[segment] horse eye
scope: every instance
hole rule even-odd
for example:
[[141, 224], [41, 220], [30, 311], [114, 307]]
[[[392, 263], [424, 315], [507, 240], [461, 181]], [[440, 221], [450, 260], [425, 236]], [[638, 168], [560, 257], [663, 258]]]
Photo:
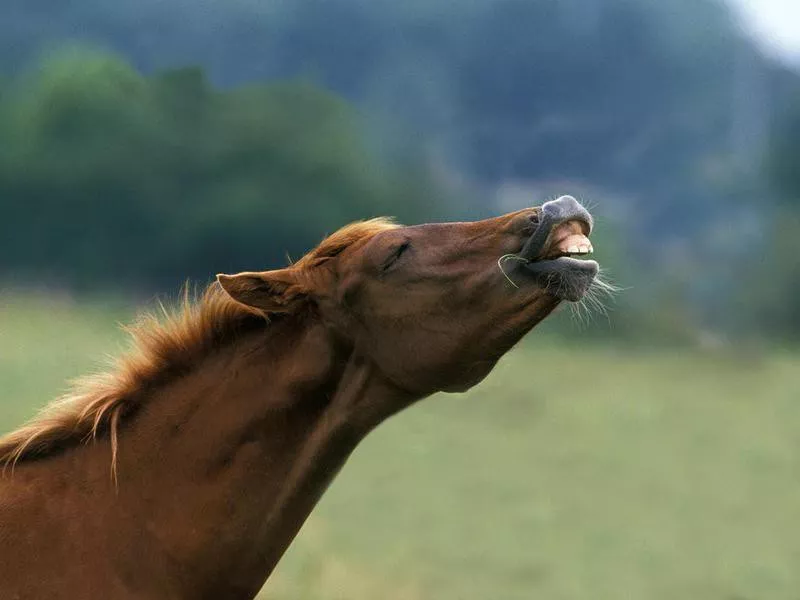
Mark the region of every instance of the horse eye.
[[408, 250], [410, 246], [410, 242], [406, 241], [395, 249], [391, 255], [383, 265], [383, 269], [386, 270], [396, 263], [404, 253]]

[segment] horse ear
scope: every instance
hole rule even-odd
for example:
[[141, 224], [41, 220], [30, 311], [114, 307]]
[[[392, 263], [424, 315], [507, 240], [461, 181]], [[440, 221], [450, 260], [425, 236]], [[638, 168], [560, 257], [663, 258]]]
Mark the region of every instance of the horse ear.
[[217, 274], [217, 280], [221, 286], [233, 299], [242, 304], [268, 312], [277, 313], [283, 313], [291, 311], [293, 306], [306, 295], [291, 268], [277, 270], [261, 272], [244, 272], [233, 275]]

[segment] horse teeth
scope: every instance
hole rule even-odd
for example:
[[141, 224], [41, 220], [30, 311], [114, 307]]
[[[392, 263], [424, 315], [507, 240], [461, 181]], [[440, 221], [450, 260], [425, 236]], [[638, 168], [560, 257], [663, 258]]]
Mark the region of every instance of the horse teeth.
[[574, 245], [568, 247], [567, 252], [570, 254], [576, 254], [580, 253], [578, 246]]

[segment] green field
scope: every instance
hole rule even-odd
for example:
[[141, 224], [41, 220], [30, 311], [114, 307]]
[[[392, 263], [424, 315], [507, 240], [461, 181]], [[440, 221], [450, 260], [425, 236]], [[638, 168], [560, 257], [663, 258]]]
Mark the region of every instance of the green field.
[[[508, 600], [691, 599], [756, 600], [800, 598], [800, 356], [785, 352], [749, 356], [725, 351], [647, 350], [557, 343], [537, 334], [506, 358], [487, 381], [467, 395], [434, 397], [383, 425], [359, 449], [305, 527], [262, 596], [278, 600]], [[124, 339], [114, 322], [130, 318], [130, 312], [92, 303], [0, 296], [0, 429], [9, 430], [62, 390], [66, 379], [97, 367], [105, 354], [118, 352]]]

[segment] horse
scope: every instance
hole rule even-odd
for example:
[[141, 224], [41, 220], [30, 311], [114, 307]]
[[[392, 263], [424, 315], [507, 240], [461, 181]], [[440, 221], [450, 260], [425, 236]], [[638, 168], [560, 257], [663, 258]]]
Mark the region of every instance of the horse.
[[345, 225], [292, 265], [272, 270], [219, 275], [196, 301], [185, 295], [182, 304], [163, 315], [144, 314], [131, 329], [134, 347], [107, 373], [81, 379], [71, 393], [47, 407], [29, 423], [0, 439], [0, 462], [5, 468], [0, 483], [0, 597], [6, 600], [147, 599], [251, 599], [258, 593], [317, 502], [359, 442], [382, 421], [435, 392], [462, 392], [484, 379], [503, 355], [562, 302], [579, 302], [599, 280], [597, 262], [579, 257], [591, 252], [592, 217], [573, 197], [564, 196], [539, 206], [479, 221], [402, 226], [384, 218]]

